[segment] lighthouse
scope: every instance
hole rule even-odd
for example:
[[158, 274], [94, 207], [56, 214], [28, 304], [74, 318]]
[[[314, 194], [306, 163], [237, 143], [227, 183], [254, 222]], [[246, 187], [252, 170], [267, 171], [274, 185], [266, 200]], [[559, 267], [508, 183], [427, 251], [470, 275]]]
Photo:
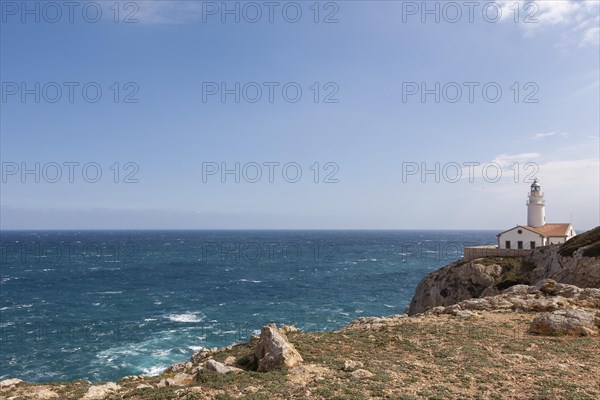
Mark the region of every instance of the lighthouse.
[[[527, 207], [527, 224], [514, 227], [502, 232], [497, 235], [498, 243], [496, 247], [497, 255], [516, 255], [525, 253], [502, 253], [507, 249], [513, 251], [530, 251], [540, 246], [544, 246], [563, 243], [575, 236], [576, 232], [570, 223], [546, 223], [545, 216], [545, 204], [544, 195], [542, 191], [537, 178], [536, 178], [530, 188], [526, 205]], [[475, 250], [470, 250], [469, 257], [474, 257]]]
[[545, 223], [545, 202], [543, 193], [539, 184], [537, 178], [536, 178], [531, 186], [530, 192], [528, 196], [527, 205], [527, 225], [531, 227], [537, 228], [542, 227]]

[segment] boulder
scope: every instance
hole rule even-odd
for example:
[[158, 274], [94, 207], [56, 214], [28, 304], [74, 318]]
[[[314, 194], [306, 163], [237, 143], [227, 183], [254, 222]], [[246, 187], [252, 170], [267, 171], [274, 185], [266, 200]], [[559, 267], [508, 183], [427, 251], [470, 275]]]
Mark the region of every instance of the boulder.
[[363, 363], [359, 361], [354, 361], [348, 359], [344, 361], [344, 364], [343, 371], [350, 372], [354, 371], [363, 367]]
[[600, 319], [594, 314], [590, 312], [577, 310], [558, 310], [553, 312], [544, 314], [533, 319], [530, 325], [530, 332], [545, 335], [559, 335], [588, 336], [597, 335], [599, 332]]
[[374, 374], [367, 370], [363, 369], [357, 369], [351, 373], [352, 377], [360, 379], [365, 379], [370, 378], [374, 376]]
[[101, 400], [106, 398], [118, 391], [120, 388], [120, 386], [113, 382], [109, 382], [104, 384], [91, 386], [81, 400]]
[[303, 364], [298, 366], [291, 368], [288, 373], [287, 378], [289, 382], [297, 385], [306, 386], [311, 383], [324, 380], [327, 377], [332, 375], [332, 371], [328, 368], [321, 366], [313, 364]]
[[301, 356], [292, 344], [288, 340], [286, 336], [278, 330], [275, 324], [271, 324], [263, 327], [261, 333], [258, 343], [252, 358], [254, 363], [256, 363], [258, 371], [263, 372], [279, 369], [283, 367], [290, 368], [300, 364], [303, 360]]
[[165, 373], [184, 372], [192, 368], [194, 363], [190, 362], [180, 362], [172, 365], [165, 370]]
[[153, 386], [146, 384], [138, 384], [140, 385], [136, 386], [136, 389], [148, 389], [146, 388], [150, 389], [154, 387]]
[[294, 326], [292, 325], [283, 325], [279, 330], [282, 334], [286, 334], [296, 332], [299, 330]]
[[224, 360], [224, 364], [230, 366], [231, 366], [235, 365], [236, 361], [236, 358], [233, 356], [229, 356]]
[[207, 359], [211, 352], [210, 350], [206, 348], [202, 348], [191, 356], [190, 362], [194, 364], [200, 364], [204, 362]]
[[21, 383], [24, 383], [24, 381], [20, 379], [13, 378], [11, 379], [7, 379], [0, 381], [0, 388], [6, 388], [17, 385]]
[[176, 373], [173, 377], [169, 378], [163, 378], [157, 385], [158, 387], [173, 386], [185, 386], [190, 384], [194, 382], [194, 375], [185, 373]]
[[232, 372], [238, 373], [243, 371], [242, 369], [225, 365], [213, 359], [210, 359], [206, 361], [205, 365], [206, 369], [216, 372], [220, 374], [226, 374]]

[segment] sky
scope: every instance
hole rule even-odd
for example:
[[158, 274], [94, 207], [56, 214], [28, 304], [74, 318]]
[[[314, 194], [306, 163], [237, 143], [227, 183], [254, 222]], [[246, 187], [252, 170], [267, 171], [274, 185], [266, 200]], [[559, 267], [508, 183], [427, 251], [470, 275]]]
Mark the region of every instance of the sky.
[[0, 229], [498, 229], [526, 223], [526, 196], [533, 178], [538, 178], [546, 197], [547, 222], [572, 222], [578, 231], [600, 226], [600, 6], [598, 1], [478, 2], [425, 2], [398, 1], [276, 2], [119, 1], [74, 2], [71, 10], [62, 2], [2, 1], [0, 31], [0, 158], [2, 166]]

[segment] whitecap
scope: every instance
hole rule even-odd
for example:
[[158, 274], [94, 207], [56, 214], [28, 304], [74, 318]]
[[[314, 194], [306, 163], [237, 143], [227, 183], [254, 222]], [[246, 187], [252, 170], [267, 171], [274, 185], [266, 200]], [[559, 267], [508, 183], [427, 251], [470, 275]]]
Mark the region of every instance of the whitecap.
[[196, 315], [199, 313], [185, 313], [181, 314], [169, 314], [164, 317], [168, 319], [171, 321], [175, 322], [188, 323], [201, 322], [204, 318], [204, 316], [200, 316]]
[[152, 366], [148, 368], [144, 368], [142, 369], [143, 375], [150, 376], [157, 376], [161, 374], [167, 367], [166, 365], [155, 365], [157, 366]]

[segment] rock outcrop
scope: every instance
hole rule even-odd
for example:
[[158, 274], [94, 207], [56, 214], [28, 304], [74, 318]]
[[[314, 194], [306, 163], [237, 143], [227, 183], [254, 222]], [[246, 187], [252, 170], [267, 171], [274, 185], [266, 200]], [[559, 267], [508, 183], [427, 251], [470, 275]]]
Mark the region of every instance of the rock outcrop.
[[446, 314], [458, 316], [474, 316], [473, 312], [481, 311], [504, 312], [516, 311], [521, 312], [549, 312], [561, 309], [600, 309], [600, 289], [592, 288], [579, 288], [575, 286], [558, 283], [547, 278], [534, 286], [522, 285], [517, 285], [504, 290], [500, 295], [465, 300], [447, 307], [435, 307], [428, 310], [423, 314], [435, 315]]
[[109, 382], [104, 384], [91, 386], [81, 400], [102, 400], [117, 392], [120, 388], [120, 386], [112, 382]]
[[595, 314], [590, 312], [578, 310], [558, 310], [553, 312], [544, 314], [533, 319], [530, 326], [530, 332], [539, 334], [559, 336], [565, 335], [580, 336], [593, 336], [598, 335], [600, 324], [600, 312]]
[[600, 245], [600, 227], [575, 237], [563, 245], [552, 245], [538, 248], [525, 257], [494, 257], [477, 259], [466, 262], [459, 261], [432, 272], [423, 278], [417, 287], [407, 311], [409, 315], [419, 314], [436, 307], [447, 307], [468, 299], [474, 299], [501, 294], [505, 289], [517, 285], [533, 285], [545, 279], [551, 279], [557, 282], [585, 288], [600, 288], [600, 257], [595, 249]]
[[530, 278], [532, 282], [547, 278], [552, 279], [558, 282], [574, 285], [580, 287], [589, 287], [600, 288], [600, 257], [589, 257], [583, 256], [587, 247], [574, 252], [572, 257], [560, 255], [561, 247], [557, 246], [548, 246], [533, 252], [526, 259], [535, 265], [535, 269], [532, 272]]
[[301, 363], [303, 360], [301, 356], [295, 348], [288, 340], [286, 336], [278, 330], [275, 324], [263, 326], [259, 340], [254, 353], [251, 358], [253, 363], [255, 363], [258, 371], [264, 372], [282, 368], [282, 367], [291, 368]]
[[24, 381], [20, 379], [14, 378], [10, 378], [12, 379], [7, 379], [0, 381], [0, 388], [7, 388], [15, 386], [19, 384], [24, 383]]
[[209, 359], [206, 363], [205, 365], [207, 369], [216, 372], [220, 374], [227, 374], [231, 372], [238, 373], [243, 372], [243, 370], [239, 368], [228, 366], [213, 359]]

